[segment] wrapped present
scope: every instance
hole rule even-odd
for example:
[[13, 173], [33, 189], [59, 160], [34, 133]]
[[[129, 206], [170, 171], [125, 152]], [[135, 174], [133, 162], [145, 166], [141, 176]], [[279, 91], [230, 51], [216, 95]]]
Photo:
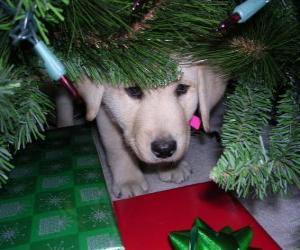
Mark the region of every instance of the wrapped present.
[[15, 159], [15, 168], [10, 174], [10, 181], [0, 192], [0, 249], [15, 250], [39, 250], [44, 249], [63, 250], [89, 250], [112, 249], [124, 249], [122, 245], [116, 225], [108, 193], [105, 184], [97, 152], [92, 139], [91, 130], [85, 127], [73, 127], [47, 132], [45, 141], [32, 144], [18, 154]]
[[192, 228], [190, 231], [186, 230], [182, 231], [170, 232], [169, 237], [173, 250], [217, 250], [215, 249], [223, 250], [248, 250], [253, 236], [252, 231], [250, 227], [245, 227], [238, 230], [234, 231], [229, 227], [225, 227], [221, 230], [217, 232], [211, 228], [203, 221], [199, 219], [196, 219]]
[[[115, 209], [117, 221], [125, 249], [136, 250], [151, 250], [156, 249], [163, 250], [180, 249], [182, 250], [189, 249], [190, 243], [194, 250], [229, 249], [245, 249], [251, 241], [249, 249], [273, 250], [277, 250], [281, 249], [278, 245], [262, 227], [257, 222], [245, 208], [231, 195], [221, 190], [212, 182], [207, 182], [150, 194], [123, 200], [114, 201], [113, 205]], [[195, 218], [200, 218], [208, 224], [197, 222], [193, 228], [196, 231], [192, 234], [196, 236], [191, 238], [191, 229], [194, 222]], [[206, 248], [207, 241], [214, 248]], [[205, 237], [206, 241], [201, 241], [201, 237]], [[168, 237], [172, 238], [170, 243]]]

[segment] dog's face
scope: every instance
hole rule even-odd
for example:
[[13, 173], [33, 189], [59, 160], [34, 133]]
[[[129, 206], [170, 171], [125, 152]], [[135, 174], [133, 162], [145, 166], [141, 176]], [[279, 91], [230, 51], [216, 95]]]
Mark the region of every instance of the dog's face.
[[138, 87], [124, 88], [119, 88], [100, 85], [96, 86], [85, 77], [78, 86], [78, 90], [85, 101], [87, 106], [87, 120], [93, 120], [97, 115], [103, 95], [103, 100], [108, 111], [114, 120], [122, 130], [127, 143], [141, 160], [148, 163], [156, 163], [177, 161], [181, 158], [189, 145], [190, 133], [188, 122], [199, 105], [204, 131], [209, 132], [209, 125], [210, 111], [222, 97], [226, 87], [225, 81], [209, 67], [197, 65], [182, 67], [183, 74], [180, 81], [172, 83], [165, 87], [148, 90], [142, 90]]
[[191, 82], [178, 81], [168, 85], [168, 86], [150, 90], [142, 90], [138, 87], [120, 88], [106, 87], [104, 94], [103, 100], [113, 118], [118, 124], [122, 130], [125, 139], [127, 143], [141, 160], [147, 163], [154, 163], [176, 161], [180, 159], [187, 149], [189, 143], [190, 133], [188, 122], [197, 108], [198, 100], [197, 87]]

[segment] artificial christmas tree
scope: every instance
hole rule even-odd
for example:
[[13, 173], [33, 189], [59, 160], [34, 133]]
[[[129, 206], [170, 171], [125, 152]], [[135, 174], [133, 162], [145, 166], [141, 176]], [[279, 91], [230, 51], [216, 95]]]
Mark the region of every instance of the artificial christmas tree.
[[[9, 162], [10, 154], [35, 138], [39, 137], [46, 121], [45, 115], [52, 109], [46, 96], [33, 87], [32, 82], [41, 83], [46, 82], [47, 75], [40, 72], [41, 65], [31, 51], [22, 44], [18, 47], [13, 47], [11, 41], [15, 44], [25, 40], [35, 46], [37, 40], [43, 40], [65, 64], [67, 75], [73, 80], [83, 74], [101, 82], [117, 85], [138, 85], [144, 88], [162, 87], [177, 78], [180, 73], [177, 58], [187, 57], [193, 61], [202, 61], [222, 68], [227, 75], [239, 81], [233, 93], [228, 93], [227, 109], [222, 137], [225, 152], [216, 167], [212, 170], [211, 177], [224, 188], [235, 191], [242, 196], [253, 193], [262, 198], [270, 192], [286, 192], [288, 184], [295, 184], [299, 186], [299, 90], [297, 84], [299, 73], [299, 53], [300, 49], [299, 20], [296, 7], [292, 1], [272, 0], [258, 13], [245, 23], [237, 24], [227, 30], [220, 30], [220, 23], [227, 18], [241, 1], [228, 0], [201, 1], [197, 0], [185, 1], [107, 1], [37, 1], [0, 1], [0, 29], [1, 97], [1, 144], [0, 180], [5, 183], [7, 171], [12, 167]], [[31, 109], [25, 108], [24, 104], [30, 105]]]

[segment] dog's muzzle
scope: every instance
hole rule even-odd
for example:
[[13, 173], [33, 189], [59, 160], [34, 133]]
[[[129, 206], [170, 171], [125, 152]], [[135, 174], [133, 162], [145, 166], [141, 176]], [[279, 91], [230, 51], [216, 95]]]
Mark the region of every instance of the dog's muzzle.
[[171, 139], [160, 139], [153, 141], [151, 144], [151, 150], [156, 157], [161, 158], [167, 158], [172, 156], [176, 150], [177, 148], [177, 143], [175, 140]]

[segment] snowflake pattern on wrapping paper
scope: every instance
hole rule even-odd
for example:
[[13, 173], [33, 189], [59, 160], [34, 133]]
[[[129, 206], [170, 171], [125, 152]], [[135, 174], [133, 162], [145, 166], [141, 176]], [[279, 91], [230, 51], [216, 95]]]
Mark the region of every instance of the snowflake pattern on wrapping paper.
[[38, 203], [37, 201], [38, 209], [39, 211], [43, 211], [46, 210], [46, 211], [58, 209], [62, 209], [70, 206], [72, 203], [71, 193], [68, 193], [68, 191], [64, 191], [66, 192], [62, 192], [50, 193], [46, 194], [38, 198]]
[[57, 233], [65, 230], [70, 227], [73, 222], [72, 218], [68, 216], [64, 215], [55, 215], [55, 216], [44, 218], [40, 220], [39, 224], [39, 228], [38, 232], [39, 236], [48, 235], [48, 234]]
[[16, 178], [14, 179], [28, 177], [34, 176], [34, 168], [32, 167], [18, 167], [20, 168], [16, 168], [10, 173], [9, 177], [12, 178]]
[[110, 213], [106, 212], [108, 211], [103, 211], [99, 208], [95, 209], [92, 209], [91, 213], [89, 214], [88, 219], [93, 226], [94, 227], [98, 226], [96, 225], [102, 223], [109, 225], [107, 224], [110, 224], [110, 217], [111, 219]]
[[11, 246], [16, 245], [18, 241], [26, 236], [26, 231], [28, 231], [28, 229], [26, 225], [22, 225], [21, 223], [15, 222], [15, 223], [8, 225], [0, 225], [0, 247], [4, 246], [2, 245]]
[[56, 150], [58, 149], [51, 151], [46, 151], [44, 157], [44, 159], [49, 160], [59, 159], [64, 157], [65, 153], [63, 150]]
[[64, 240], [60, 240], [59, 242], [52, 243], [48, 243], [46, 244], [47, 248], [47, 250], [72, 250], [72, 249], [76, 250], [75, 247], [75, 245], [67, 246], [66, 247], [65, 242]]
[[120, 240], [116, 237], [111, 236], [113, 235], [106, 234], [102, 234], [104, 235], [99, 235], [88, 237], [87, 240], [88, 250], [97, 250], [101, 249], [114, 250], [119, 250], [124, 249], [124, 248], [120, 246]]
[[91, 140], [92, 140], [90, 135], [84, 134], [80, 135], [76, 135], [78, 136], [71, 138], [73, 139], [73, 143], [76, 144], [80, 145], [85, 144], [91, 142]]
[[31, 193], [34, 190], [36, 182], [35, 176], [30, 178], [22, 179], [23, 180], [13, 179], [11, 181], [9, 186], [8, 184], [4, 195], [7, 196], [14, 198], [17, 196], [20, 196]]
[[80, 190], [80, 196], [82, 201], [84, 201], [84, 202], [97, 200], [104, 199], [106, 195], [106, 192], [97, 187], [90, 187], [88, 188], [84, 188]]
[[94, 172], [86, 172], [85, 174], [84, 172], [83, 179], [87, 182], [92, 182], [97, 180], [101, 177], [100, 173]]
[[46, 175], [60, 173], [65, 170], [70, 169], [72, 168], [72, 164], [69, 160], [68, 162], [66, 157], [65, 159], [60, 160], [46, 161], [42, 162], [40, 166], [40, 170], [42, 174]]
[[111, 225], [112, 221], [113, 221], [112, 218], [111, 209], [110, 211], [107, 207], [103, 207], [95, 206], [96, 207], [85, 208], [85, 209], [81, 216], [81, 224], [82, 228], [88, 228], [93, 229], [99, 227], [107, 226]]
[[86, 156], [82, 156], [77, 159], [76, 163], [78, 167], [83, 167], [95, 165], [96, 167], [99, 163], [98, 162], [98, 158], [93, 155], [84, 155]]
[[51, 170], [51, 171], [58, 172], [58, 171], [63, 169], [64, 168], [64, 164], [62, 163], [55, 163], [53, 164], [52, 164], [48, 166]]
[[77, 145], [74, 149], [73, 147], [73, 152], [77, 154], [90, 154], [96, 151], [95, 150], [95, 149], [93, 144], [89, 145], [85, 145], [78, 147]]
[[[67, 139], [71, 143], [61, 146], [52, 144], [48, 147], [39, 144], [38, 156], [34, 153], [29, 156], [25, 155], [22, 160], [27, 162], [20, 163], [18, 170], [11, 174], [12, 180], [2, 193], [6, 199], [0, 202], [0, 220], [5, 219], [0, 224], [0, 249], [22, 249], [28, 248], [36, 250], [78, 250], [84, 243], [87, 250], [88, 246], [87, 240], [89, 237], [89, 249], [98, 250], [101, 243], [105, 245], [110, 249], [124, 249], [117, 247], [122, 244], [118, 241], [118, 235], [110, 235], [102, 237], [102, 232], [107, 235], [111, 231], [117, 234], [111, 209], [107, 204], [109, 199], [95, 147], [90, 136], [88, 140], [87, 138], [82, 139], [91, 143], [87, 145], [78, 144], [78, 153], [74, 153], [73, 137]], [[56, 153], [58, 148], [66, 154]], [[20, 203], [16, 202], [18, 196]], [[77, 182], [80, 177], [81, 183]], [[47, 155], [46, 151], [51, 151]]]
[[87, 169], [87, 170], [77, 172], [76, 175], [76, 179], [77, 183], [91, 183], [100, 182], [103, 178], [100, 172], [100, 170], [91, 169]]
[[11, 191], [12, 192], [10, 193], [19, 194], [23, 193], [26, 189], [26, 185], [24, 184], [18, 184], [20, 185], [16, 185], [10, 189]]
[[7, 218], [13, 216], [20, 215], [20, 214], [25, 212], [29, 207], [29, 206], [19, 201], [17, 201], [13, 202], [4, 204], [0, 204], [0, 219]]
[[43, 179], [42, 184], [42, 188], [49, 189], [58, 188], [62, 186], [66, 185], [70, 183], [71, 179], [69, 176], [57, 176], [53, 177], [47, 177]]

